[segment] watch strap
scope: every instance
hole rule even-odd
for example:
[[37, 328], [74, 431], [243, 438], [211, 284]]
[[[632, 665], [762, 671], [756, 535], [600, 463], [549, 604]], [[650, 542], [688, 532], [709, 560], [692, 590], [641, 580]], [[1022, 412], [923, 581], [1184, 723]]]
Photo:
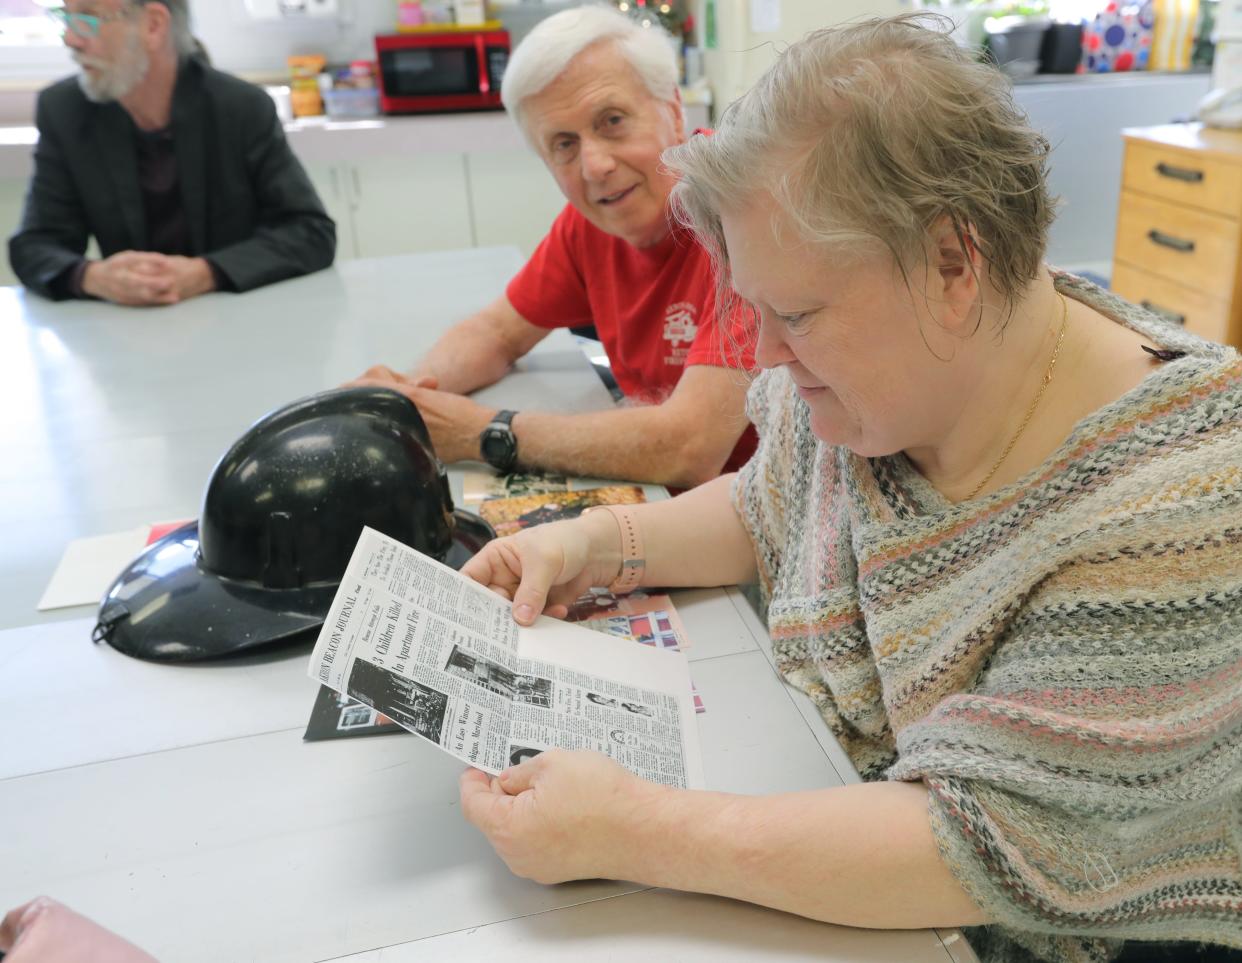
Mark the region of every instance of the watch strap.
[[626, 594], [638, 587], [645, 572], [645, 557], [643, 540], [635, 509], [630, 506], [608, 505], [589, 508], [584, 514], [597, 510], [603, 510], [609, 512], [618, 524], [621, 536], [621, 564], [619, 574], [607, 589], [614, 594]]

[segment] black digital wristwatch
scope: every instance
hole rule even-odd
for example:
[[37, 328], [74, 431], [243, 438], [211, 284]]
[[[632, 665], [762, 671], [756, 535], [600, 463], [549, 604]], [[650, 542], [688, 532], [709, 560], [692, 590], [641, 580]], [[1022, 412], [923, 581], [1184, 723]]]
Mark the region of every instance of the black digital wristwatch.
[[517, 440], [512, 428], [511, 423], [517, 412], [509, 410], [500, 410], [480, 435], [480, 449], [483, 460], [501, 473], [513, 472], [517, 464]]

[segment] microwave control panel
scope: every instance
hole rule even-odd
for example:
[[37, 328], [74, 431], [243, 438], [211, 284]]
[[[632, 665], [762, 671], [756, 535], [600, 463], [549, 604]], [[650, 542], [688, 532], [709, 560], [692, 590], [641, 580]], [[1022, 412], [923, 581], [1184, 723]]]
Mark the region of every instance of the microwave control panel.
[[486, 52], [488, 76], [491, 90], [496, 91], [500, 90], [504, 72], [507, 66], [509, 55], [509, 50], [505, 48], [493, 47], [488, 47]]

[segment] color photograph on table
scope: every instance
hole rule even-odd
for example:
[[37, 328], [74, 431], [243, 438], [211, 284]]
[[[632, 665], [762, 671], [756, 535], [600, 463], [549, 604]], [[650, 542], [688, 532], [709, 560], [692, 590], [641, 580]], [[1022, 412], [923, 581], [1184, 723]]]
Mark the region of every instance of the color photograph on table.
[[592, 592], [580, 598], [571, 608], [566, 620], [577, 622], [587, 628], [617, 637], [630, 639], [655, 648], [681, 651], [688, 647], [689, 639], [669, 596], [638, 593], [627, 596], [615, 597], [603, 590], [598, 593]]
[[[593, 588], [571, 604], [565, 619], [606, 635], [629, 639], [654, 648], [672, 651], [684, 651], [690, 646], [690, 638], [669, 596], [662, 594], [649, 595], [641, 590], [626, 595], [616, 596], [605, 588]], [[587, 698], [597, 704], [617, 706], [616, 699], [588, 692]], [[702, 698], [692, 682], [693, 700], [696, 713], [704, 713], [706, 708]]]
[[577, 492], [539, 494], [484, 501], [479, 508], [479, 514], [492, 525], [498, 536], [510, 535], [528, 527], [553, 521], [577, 518], [589, 507], [618, 504], [637, 504], [646, 501], [642, 489], [637, 486], [608, 486]]
[[384, 735], [407, 732], [391, 718], [369, 705], [336, 692], [326, 686], [320, 686], [314, 702], [303, 740], [312, 741], [373, 735]]
[[468, 505], [475, 505], [495, 499], [564, 492], [583, 489], [578, 479], [571, 479], [559, 474], [514, 472], [509, 474], [499, 475], [492, 472], [468, 471], [463, 475], [463, 502]]

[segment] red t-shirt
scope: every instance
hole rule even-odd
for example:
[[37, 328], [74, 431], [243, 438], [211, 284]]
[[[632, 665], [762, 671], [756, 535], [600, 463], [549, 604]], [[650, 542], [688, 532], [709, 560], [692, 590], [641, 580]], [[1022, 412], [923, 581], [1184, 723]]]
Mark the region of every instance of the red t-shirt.
[[[709, 256], [688, 231], [678, 227], [654, 247], [638, 248], [593, 226], [571, 205], [567, 205], [525, 266], [510, 283], [505, 294], [519, 314], [533, 324], [550, 329], [594, 324], [607, 354], [615, 380], [626, 396], [646, 403], [661, 403], [672, 391], [687, 365], [703, 364], [754, 370], [753, 345], [740, 312], [727, 333], [716, 322], [714, 276]], [[747, 426], [724, 469], [733, 471], [747, 460], [756, 447], [753, 427]]]

